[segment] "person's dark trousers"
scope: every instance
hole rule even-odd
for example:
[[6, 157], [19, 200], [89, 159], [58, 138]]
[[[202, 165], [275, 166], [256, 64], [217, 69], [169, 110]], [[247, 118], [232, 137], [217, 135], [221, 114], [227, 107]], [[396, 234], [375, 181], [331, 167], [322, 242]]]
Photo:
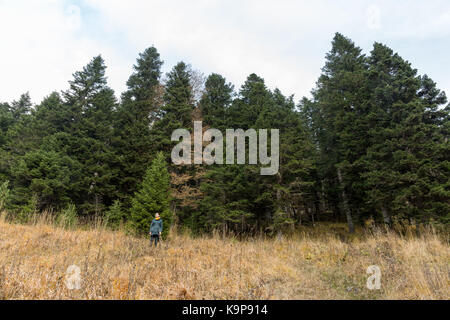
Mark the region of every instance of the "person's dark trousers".
[[151, 236], [150, 243], [152, 246], [153, 244], [153, 242], [156, 248], [159, 241], [159, 235], [152, 234]]

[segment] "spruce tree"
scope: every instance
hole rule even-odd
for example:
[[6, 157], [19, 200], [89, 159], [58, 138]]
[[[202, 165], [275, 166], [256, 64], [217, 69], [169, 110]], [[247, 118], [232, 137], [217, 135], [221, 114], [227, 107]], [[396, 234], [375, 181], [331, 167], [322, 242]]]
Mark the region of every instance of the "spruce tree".
[[32, 105], [31, 100], [29, 93], [26, 93], [21, 95], [20, 99], [17, 101], [13, 101], [11, 105], [11, 108], [12, 114], [15, 120], [18, 120], [21, 116], [25, 115], [30, 114]]
[[278, 173], [273, 176], [262, 177], [261, 184], [266, 186], [266, 193], [270, 194], [272, 212], [271, 213], [271, 223], [269, 228], [275, 231], [292, 230], [297, 225], [309, 221], [314, 222], [314, 214], [318, 214], [313, 210], [316, 199], [314, 191], [314, 180], [313, 173], [315, 169], [314, 158], [314, 148], [305, 123], [296, 107], [292, 97], [285, 97], [279, 89], [275, 89], [271, 96], [272, 104], [267, 104], [256, 123], [257, 128], [280, 129], [280, 163]]
[[319, 167], [321, 179], [327, 182], [327, 188], [335, 191], [340, 197], [340, 206], [345, 215], [350, 232], [354, 232], [354, 215], [358, 208], [356, 199], [365, 197], [359, 194], [362, 188], [357, 188], [360, 169], [355, 163], [365, 151], [366, 145], [366, 129], [360, 115], [364, 114], [366, 89], [365, 72], [367, 65], [365, 56], [361, 53], [361, 49], [350, 40], [337, 32], [333, 40], [331, 50], [326, 56], [326, 62], [318, 81], [317, 87], [313, 92], [314, 105], [310, 115], [313, 122], [314, 134], [320, 149]]
[[204, 124], [212, 128], [218, 129], [222, 131], [227, 129], [227, 111], [232, 102], [232, 96], [234, 88], [231, 83], [227, 83], [225, 78], [218, 74], [214, 74], [209, 75], [205, 83], [205, 92], [200, 101], [200, 106]]
[[0, 103], [0, 181], [6, 180], [9, 175], [8, 171], [9, 165], [10, 152], [8, 150], [7, 146], [9, 139], [7, 135], [8, 130], [14, 124], [14, 119], [8, 103]]
[[164, 151], [167, 158], [169, 158], [171, 149], [175, 144], [171, 139], [172, 132], [177, 129], [182, 128], [188, 128], [192, 127], [192, 113], [194, 109], [191, 81], [191, 72], [190, 67], [183, 62], [179, 62], [167, 75], [167, 79], [165, 84], [164, 103], [160, 111], [159, 118], [152, 128], [151, 134], [155, 150]]
[[[180, 62], [166, 75], [165, 88], [163, 99], [164, 102], [158, 115], [158, 119], [151, 129], [151, 137], [153, 144], [154, 152], [163, 151], [166, 161], [170, 161], [171, 149], [178, 143], [170, 141], [174, 130], [183, 128], [189, 130], [193, 130], [194, 110], [196, 110], [193, 97], [192, 82], [192, 68], [183, 62]], [[182, 200], [176, 196], [185, 193], [182, 189], [189, 188], [197, 183], [194, 178], [196, 175], [196, 170], [195, 166], [184, 165], [180, 166], [170, 164], [169, 171], [173, 182], [171, 185], [174, 196], [171, 205], [171, 209], [175, 216], [175, 219], [183, 223], [190, 218], [192, 208], [183, 205]]]
[[116, 189], [113, 184], [117, 173], [117, 156], [113, 147], [114, 135], [114, 119], [117, 102], [113, 90], [108, 87], [105, 75], [106, 66], [102, 57], [97, 55], [82, 71], [75, 72], [74, 79], [70, 82], [70, 89], [64, 93], [66, 108], [66, 113], [65, 117], [69, 120], [66, 129], [69, 147], [67, 151], [70, 156], [75, 158], [82, 166], [81, 176], [79, 180], [80, 188], [77, 201], [77, 208], [87, 214], [94, 213], [99, 213], [106, 207], [110, 205], [116, 196]]
[[160, 70], [162, 62], [156, 48], [150, 47], [140, 54], [134, 67], [134, 72], [130, 77], [127, 82], [128, 89], [122, 95], [122, 102], [117, 114], [117, 119], [115, 148], [118, 150], [120, 162], [119, 161], [120, 168], [117, 178], [117, 182], [120, 192], [119, 196], [123, 199], [125, 206], [129, 206], [132, 196], [136, 190], [137, 186], [143, 177], [152, 157], [152, 147], [153, 143], [150, 133], [150, 129], [153, 123], [156, 119], [157, 113], [160, 107], [157, 100], [158, 89], [160, 86], [159, 79], [161, 74]]
[[370, 58], [370, 66], [368, 73], [372, 94], [370, 98], [370, 114], [367, 121], [370, 125], [371, 143], [363, 160], [366, 167], [364, 175], [368, 189], [369, 200], [381, 214], [385, 222], [389, 224], [391, 215], [399, 215], [420, 220], [428, 220], [432, 218], [448, 219], [448, 183], [449, 179], [448, 160], [444, 154], [448, 154], [448, 144], [442, 130], [448, 118], [448, 111], [438, 108], [447, 102], [445, 93], [441, 92], [430, 78], [417, 76], [417, 70], [386, 46], [375, 42]]
[[144, 177], [142, 184], [132, 200], [131, 217], [134, 228], [137, 232], [142, 234], [148, 231], [151, 223], [156, 213], [159, 213], [164, 222], [164, 231], [163, 235], [167, 234], [172, 222], [172, 215], [170, 211], [170, 179], [164, 154], [160, 151], [148, 169]]

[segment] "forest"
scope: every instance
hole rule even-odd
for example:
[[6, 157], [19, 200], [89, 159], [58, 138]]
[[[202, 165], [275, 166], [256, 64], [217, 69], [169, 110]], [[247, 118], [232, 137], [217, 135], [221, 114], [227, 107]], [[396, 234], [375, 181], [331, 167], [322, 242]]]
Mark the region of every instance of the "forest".
[[[305, 97], [298, 101], [276, 89], [270, 90], [260, 76], [251, 73], [238, 89], [216, 72], [205, 76], [185, 62], [179, 62], [164, 76], [161, 71], [163, 59], [154, 46], [140, 53], [127, 82], [127, 90], [118, 96], [107, 84], [106, 63], [101, 56], [94, 57], [82, 70], [75, 72], [65, 91], [51, 93], [37, 105], [32, 104], [27, 92], [14, 101], [0, 103], [0, 212], [5, 211], [18, 222], [26, 222], [32, 214], [50, 212], [67, 221], [81, 221], [101, 217], [112, 229], [125, 224], [138, 233], [146, 232], [156, 212], [160, 213], [166, 225], [197, 234], [209, 234], [217, 230], [242, 234], [274, 234], [294, 231], [298, 226], [313, 226], [320, 222], [346, 222], [350, 233], [368, 221], [387, 226], [399, 220], [417, 223], [448, 225], [450, 218], [450, 105], [445, 94], [429, 76], [420, 73], [408, 62], [386, 45], [375, 42], [370, 53], [365, 53], [350, 39], [336, 32], [310, 98]], [[260, 175], [261, 164], [207, 164], [176, 165], [171, 162], [171, 150], [177, 143], [170, 140], [173, 130], [185, 128], [193, 132], [194, 121], [202, 121], [204, 130], [215, 128], [223, 132], [228, 128], [255, 129], [279, 129], [280, 156], [278, 174]]]

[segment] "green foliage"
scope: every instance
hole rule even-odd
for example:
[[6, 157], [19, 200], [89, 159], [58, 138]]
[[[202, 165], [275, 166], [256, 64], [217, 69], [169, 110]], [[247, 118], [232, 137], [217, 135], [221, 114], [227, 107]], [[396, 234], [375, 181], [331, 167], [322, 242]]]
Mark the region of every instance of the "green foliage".
[[227, 129], [227, 110], [232, 102], [232, 95], [234, 87], [231, 83], [227, 83], [225, 78], [218, 74], [212, 73], [207, 79], [205, 85], [205, 91], [200, 101], [199, 105], [201, 109], [203, 121], [211, 127], [221, 130]]
[[32, 217], [33, 215], [37, 214], [38, 210], [37, 206], [38, 204], [38, 199], [36, 195], [32, 195], [28, 201], [25, 205], [21, 206], [16, 215], [16, 220], [20, 223], [28, 223]]
[[11, 172], [14, 179], [24, 185], [28, 186], [28, 192], [23, 195], [27, 197], [33, 194], [37, 197], [37, 205], [40, 210], [52, 207], [62, 207], [70, 202], [70, 183], [74, 181], [74, 173], [77, 169], [77, 163], [66, 155], [53, 151], [40, 150], [31, 151], [24, 155], [12, 168]]
[[309, 122], [319, 151], [318, 166], [319, 177], [328, 192], [322, 195], [325, 200], [339, 197], [339, 204], [334, 204], [346, 215], [350, 225], [354, 217], [362, 219], [374, 212], [381, 212], [385, 222], [389, 222], [392, 216], [403, 215], [427, 220], [431, 218], [444, 219], [448, 214], [448, 190], [449, 172], [447, 164], [448, 144], [445, 133], [449, 117], [448, 110], [440, 108], [446, 101], [445, 94], [435, 87], [435, 83], [426, 76], [417, 76], [417, 70], [386, 46], [376, 42], [369, 58], [363, 55], [352, 41], [336, 33], [331, 51], [327, 56], [327, 61], [317, 86], [313, 92], [314, 100], [303, 102], [305, 115]]
[[156, 120], [159, 109], [158, 100], [158, 90], [160, 86], [159, 79], [161, 74], [160, 70], [162, 63], [158, 52], [154, 47], [150, 47], [140, 54], [134, 67], [134, 72], [130, 77], [127, 83], [128, 89], [122, 95], [122, 101], [117, 113], [117, 123], [114, 134], [118, 137], [113, 142], [118, 155], [118, 163], [119, 167], [118, 174], [116, 178], [119, 190], [119, 196], [127, 206], [130, 206], [132, 197], [143, 177], [151, 159], [153, 142], [150, 136], [150, 130], [152, 123]]
[[81, 71], [74, 73], [74, 80], [70, 81], [70, 89], [64, 93], [66, 107], [65, 109], [66, 117], [73, 120], [67, 123], [65, 130], [69, 135], [65, 136], [66, 144], [62, 145], [68, 155], [79, 163], [81, 168], [70, 187], [75, 191], [73, 199], [77, 204], [78, 209], [86, 214], [97, 214], [110, 205], [118, 192], [113, 184], [117, 175], [117, 156], [111, 142], [114, 136], [114, 112], [117, 104], [113, 90], [106, 85], [105, 71], [106, 67], [101, 56], [97, 56]]
[[29, 93], [25, 93], [27, 94], [22, 94], [19, 100], [17, 101], [12, 102], [11, 107], [11, 111], [14, 119], [17, 120], [21, 118], [21, 117], [30, 113], [32, 104], [31, 103], [31, 99]]
[[287, 213], [283, 211], [278, 211], [274, 213], [273, 225], [268, 229], [273, 232], [272, 233], [272, 234], [276, 234], [279, 232], [284, 233], [288, 233], [294, 230], [295, 222], [295, 220], [287, 215]]
[[124, 218], [125, 218], [123, 210], [121, 204], [119, 200], [115, 200], [111, 206], [109, 208], [105, 215], [106, 225], [113, 228], [117, 228], [120, 224], [124, 222]]
[[62, 210], [59, 214], [56, 221], [58, 225], [64, 228], [71, 228], [76, 227], [78, 223], [78, 219], [76, 206], [72, 203], [69, 203], [67, 207]]
[[7, 208], [8, 202], [10, 197], [9, 182], [10, 181], [4, 181], [4, 182], [0, 184], [0, 212], [1, 212]]
[[179, 62], [167, 75], [167, 80], [165, 84], [164, 102], [160, 110], [160, 114], [152, 129], [151, 135], [154, 145], [154, 152], [164, 151], [168, 159], [171, 148], [175, 145], [171, 140], [171, 136], [173, 131], [180, 128], [187, 128], [191, 127], [192, 117], [192, 113], [194, 109], [191, 81], [191, 76], [192, 72], [189, 66], [183, 62]]
[[172, 223], [172, 214], [169, 208], [170, 202], [170, 194], [169, 190], [170, 184], [170, 177], [168, 172], [164, 154], [160, 152], [153, 161], [151, 165], [148, 169], [144, 177], [141, 187], [132, 200], [131, 217], [135, 231], [141, 234], [148, 233], [150, 225], [156, 213], [159, 213], [163, 220], [164, 226], [163, 235], [166, 235]]
[[[190, 66], [181, 61], [167, 75], [164, 82], [160, 81], [162, 62], [156, 48], [150, 47], [139, 55], [127, 83], [127, 88], [118, 102], [105, 77], [106, 66], [102, 56], [94, 57], [82, 70], [75, 72], [67, 90], [61, 93], [53, 92], [34, 107], [27, 92], [11, 103], [0, 103], [0, 181], [8, 181], [0, 183], [0, 210], [8, 210], [22, 222], [27, 222], [34, 213], [47, 209], [61, 211], [60, 222], [67, 227], [75, 225], [80, 215], [103, 214], [112, 228], [122, 223], [140, 233], [147, 232], [155, 213], [159, 212], [163, 218], [165, 235], [175, 220], [180, 229], [189, 228], [194, 232], [212, 232], [216, 229], [238, 233], [259, 232], [287, 232], [301, 225], [314, 225], [316, 221], [347, 221], [350, 231], [376, 213], [375, 222], [391, 224], [399, 219], [444, 225], [450, 221], [450, 141], [450, 106], [445, 95], [428, 75], [419, 75], [411, 64], [385, 45], [376, 42], [368, 56], [349, 39], [338, 32], [334, 37], [311, 99], [303, 98], [297, 106], [292, 96], [285, 96], [279, 89], [269, 90], [259, 75], [250, 74], [238, 91], [219, 74], [211, 74], [206, 80], [203, 92]], [[202, 165], [178, 166], [167, 164], [172, 147], [171, 134], [177, 128], [192, 129], [193, 121], [200, 121], [207, 127], [220, 129], [280, 129], [280, 169], [275, 176], [260, 176], [260, 165]]]
[[7, 139], [7, 135], [8, 130], [12, 125], [14, 122], [13, 114], [12, 113], [9, 104], [4, 103], [0, 103], [0, 147], [4, 146], [8, 140]]

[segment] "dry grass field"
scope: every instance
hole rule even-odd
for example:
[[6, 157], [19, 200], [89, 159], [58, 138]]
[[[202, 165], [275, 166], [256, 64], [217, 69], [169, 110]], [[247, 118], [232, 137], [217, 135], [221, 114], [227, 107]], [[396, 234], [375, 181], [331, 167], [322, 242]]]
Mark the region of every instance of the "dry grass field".
[[[421, 237], [402, 236], [389, 232], [366, 232], [351, 238], [342, 238], [331, 232], [324, 234], [318, 230], [311, 232], [301, 232], [296, 236], [287, 238], [239, 240], [217, 236], [198, 238], [173, 234], [158, 249], [150, 248], [148, 240], [129, 236], [121, 231], [110, 231], [103, 227], [72, 229], [59, 228], [44, 219], [26, 225], [12, 224], [1, 218], [0, 223], [0, 299], [450, 299], [450, 251], [448, 241], [430, 232], [424, 233]], [[67, 267], [77, 265], [81, 270], [81, 289], [69, 290], [65, 283]], [[369, 290], [366, 286], [368, 275], [365, 270], [371, 265], [378, 265], [381, 271], [381, 290]]]

